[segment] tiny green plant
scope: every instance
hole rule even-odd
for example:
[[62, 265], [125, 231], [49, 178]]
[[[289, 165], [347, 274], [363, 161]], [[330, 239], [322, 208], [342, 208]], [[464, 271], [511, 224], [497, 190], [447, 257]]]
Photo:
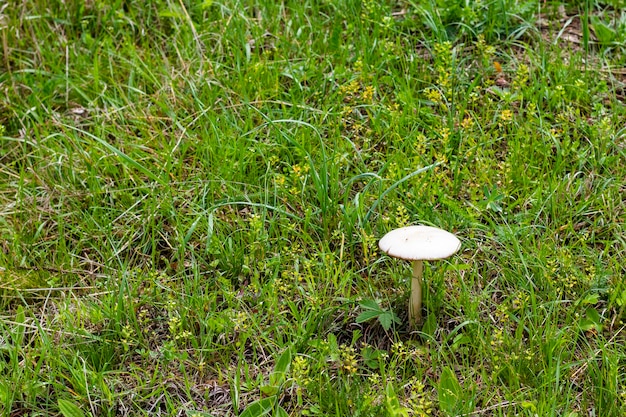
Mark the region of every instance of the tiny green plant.
[[621, 48], [622, 52], [624, 49], [624, 42], [626, 39], [626, 14], [622, 11], [621, 15], [614, 18], [612, 23], [607, 23], [606, 20], [599, 16], [595, 15], [590, 16], [590, 22], [598, 41], [601, 46], [606, 47]]
[[385, 403], [387, 412], [390, 417], [409, 417], [409, 409], [401, 405], [397, 395], [391, 382], [389, 382], [385, 389]]
[[464, 397], [461, 391], [461, 387], [455, 374], [449, 367], [445, 367], [442, 371], [438, 385], [438, 397], [440, 409], [450, 416], [462, 414], [461, 411], [461, 405]]
[[285, 417], [289, 415], [279, 403], [281, 391], [285, 388], [285, 384], [288, 382], [287, 375], [292, 359], [292, 353], [290, 348], [287, 348], [280, 356], [275, 365], [274, 370], [270, 373], [268, 382], [260, 387], [260, 391], [264, 398], [251, 402], [240, 415], [240, 417], [259, 417], [269, 415], [275, 417]]
[[399, 317], [391, 310], [382, 308], [379, 303], [374, 300], [364, 300], [359, 303], [359, 305], [363, 311], [357, 316], [356, 321], [357, 323], [361, 323], [376, 319], [384, 329], [386, 331], [390, 330], [393, 325], [399, 325], [402, 323]]

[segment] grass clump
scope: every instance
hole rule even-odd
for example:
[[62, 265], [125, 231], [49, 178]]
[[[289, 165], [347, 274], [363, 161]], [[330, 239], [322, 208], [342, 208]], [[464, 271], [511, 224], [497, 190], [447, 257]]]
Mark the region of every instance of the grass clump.
[[[4, 415], [313, 415], [324, 416], [529, 415], [623, 415], [625, 411], [624, 284], [625, 117], [621, 11], [616, 2], [476, 2], [463, 6], [448, 0], [425, 2], [322, 1], [188, 2], [150, 1], [138, 8], [121, 1], [83, 3], [29, 0], [0, 8], [0, 33], [2, 37], [0, 124], [0, 407]], [[406, 320], [409, 267], [378, 253], [377, 240], [392, 228], [418, 223], [435, 225], [456, 233], [463, 242], [460, 254], [431, 268], [425, 290], [425, 325], [411, 333]]]

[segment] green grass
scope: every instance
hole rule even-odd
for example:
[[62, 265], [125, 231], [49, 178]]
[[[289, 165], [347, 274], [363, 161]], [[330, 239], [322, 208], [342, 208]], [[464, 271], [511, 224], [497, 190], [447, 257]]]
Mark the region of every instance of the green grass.
[[[626, 358], [624, 319], [626, 300], [626, 150], [623, 1], [548, 2], [542, 0], [474, 2], [437, 1], [210, 1], [82, 2], [27, 0], [0, 8], [0, 325], [0, 414], [7, 415], [334, 416], [622, 416], [626, 414]], [[449, 260], [426, 265], [424, 325], [415, 332], [406, 326], [410, 265], [379, 253], [376, 241], [390, 229], [410, 224], [435, 225], [455, 233], [462, 241], [461, 251]], [[368, 307], [379, 307], [379, 320], [357, 320]]]

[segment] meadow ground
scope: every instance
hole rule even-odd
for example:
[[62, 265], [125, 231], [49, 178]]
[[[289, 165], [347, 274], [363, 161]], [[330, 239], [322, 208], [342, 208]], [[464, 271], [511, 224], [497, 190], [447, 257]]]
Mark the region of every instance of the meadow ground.
[[[624, 323], [626, 300], [626, 92], [626, 17], [623, 0], [523, 1], [226, 0], [80, 1], [8, 0], [0, 8], [0, 414], [6, 416], [406, 416], [626, 416], [626, 353]], [[426, 265], [424, 324], [413, 330], [407, 325], [410, 265], [380, 253], [376, 243], [388, 230], [410, 224], [436, 225], [458, 235], [462, 249], [450, 259]]]

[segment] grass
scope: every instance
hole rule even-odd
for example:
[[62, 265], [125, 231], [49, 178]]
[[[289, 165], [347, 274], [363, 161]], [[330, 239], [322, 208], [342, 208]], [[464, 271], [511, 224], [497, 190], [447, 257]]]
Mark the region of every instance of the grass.
[[[1, 7], [0, 114], [0, 410], [3, 415], [347, 416], [621, 416], [626, 414], [625, 282], [626, 110], [624, 103], [624, 2], [495, 1], [491, 2], [418, 1], [146, 1], [141, 7], [122, 1], [73, 2], [26, 0]], [[410, 224], [436, 225], [455, 233], [462, 241], [462, 250], [448, 261], [427, 265], [423, 327], [413, 332], [406, 326], [410, 265], [379, 253], [376, 241], [390, 229]]]

